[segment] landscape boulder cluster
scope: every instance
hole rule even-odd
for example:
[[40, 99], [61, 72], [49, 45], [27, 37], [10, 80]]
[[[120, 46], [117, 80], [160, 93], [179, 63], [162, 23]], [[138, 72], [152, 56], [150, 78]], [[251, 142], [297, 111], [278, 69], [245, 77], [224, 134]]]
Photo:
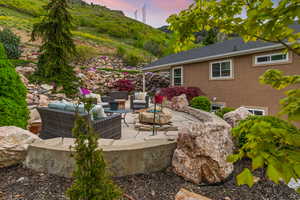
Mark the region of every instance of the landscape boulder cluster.
[[[114, 89], [114, 83], [119, 80], [123, 79], [125, 80], [129, 80], [133, 83], [135, 87], [135, 91], [143, 91], [143, 74], [137, 68], [125, 66], [123, 62], [119, 58], [106, 56], [98, 56], [83, 64], [74, 64], [74, 69], [77, 75], [83, 82], [83, 86], [92, 91], [99, 94], [104, 95]], [[30, 63], [25, 66], [18, 66], [16, 69], [20, 75], [22, 80], [28, 89], [27, 101], [29, 105], [36, 105], [43, 106], [47, 105], [47, 102], [62, 99], [66, 99], [66, 96], [63, 94], [52, 94], [53, 85], [42, 84], [44, 85], [33, 84], [29, 82], [29, 76], [36, 70], [36, 64]], [[168, 71], [163, 73], [145, 73], [146, 87], [146, 91], [153, 93], [159, 88], [166, 87], [169, 85], [170, 81]], [[25, 51], [31, 54], [37, 54], [31, 51]], [[26, 58], [31, 57], [31, 55], [25, 55]]]

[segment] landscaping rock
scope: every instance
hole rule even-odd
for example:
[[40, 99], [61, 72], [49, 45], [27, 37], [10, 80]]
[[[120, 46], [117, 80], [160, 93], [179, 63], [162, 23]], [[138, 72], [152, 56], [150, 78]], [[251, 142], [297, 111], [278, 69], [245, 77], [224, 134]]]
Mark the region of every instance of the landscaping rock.
[[189, 191], [185, 189], [181, 189], [177, 194], [175, 198], [175, 200], [212, 200], [208, 198], [203, 196]]
[[172, 112], [167, 109], [163, 109], [163, 112], [156, 113], [155, 116], [155, 121], [154, 120], [154, 113], [147, 112], [143, 112], [139, 114], [139, 121], [140, 123], [153, 124], [154, 122], [156, 123], [154, 124], [162, 125], [167, 124], [171, 121], [172, 117]]
[[247, 108], [243, 107], [241, 107], [231, 112], [226, 113], [223, 118], [224, 118], [225, 121], [231, 125], [231, 127], [236, 127], [239, 122], [240, 121], [245, 119], [249, 116], [253, 115], [253, 114], [249, 112]]
[[39, 106], [46, 107], [44, 106], [48, 106], [49, 102], [49, 100], [48, 96], [44, 95], [40, 95], [39, 98]]
[[41, 122], [41, 118], [39, 112], [38, 113], [37, 109], [34, 109], [30, 110], [30, 113], [29, 124], [36, 122]]
[[233, 144], [230, 132], [231, 128], [229, 124], [222, 120], [215, 120], [213, 121], [201, 122], [193, 124], [191, 126], [179, 131], [179, 134], [177, 148], [174, 153], [172, 163], [173, 169], [176, 174], [196, 184], [205, 183], [212, 184], [224, 181], [233, 171], [233, 164], [226, 161], [228, 156], [233, 153]]
[[171, 101], [171, 106], [173, 110], [179, 111], [183, 111], [184, 108], [189, 105], [189, 103], [185, 94], [181, 94], [183, 95], [173, 97]]
[[16, 127], [10, 126], [6, 126], [4, 127], [0, 127], [0, 168], [11, 166], [20, 163], [24, 160], [25, 160], [26, 155], [28, 146], [34, 142], [37, 141], [41, 140], [39, 137], [26, 130]]

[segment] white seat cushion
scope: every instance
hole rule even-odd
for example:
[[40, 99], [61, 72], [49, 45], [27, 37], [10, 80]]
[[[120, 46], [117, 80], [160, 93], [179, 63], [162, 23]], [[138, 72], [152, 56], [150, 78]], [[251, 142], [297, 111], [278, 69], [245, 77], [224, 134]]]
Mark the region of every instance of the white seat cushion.
[[145, 100], [146, 96], [147, 96], [147, 92], [137, 92], [133, 95], [135, 96], [135, 100]]
[[100, 105], [105, 106], [109, 106], [109, 103], [107, 102], [101, 102]]
[[146, 103], [146, 101], [144, 100], [133, 100], [133, 103]]
[[102, 105], [97, 105], [94, 107], [93, 108], [91, 112], [92, 114], [91, 116], [92, 120], [95, 120], [107, 117], [106, 113], [105, 113], [103, 108]]

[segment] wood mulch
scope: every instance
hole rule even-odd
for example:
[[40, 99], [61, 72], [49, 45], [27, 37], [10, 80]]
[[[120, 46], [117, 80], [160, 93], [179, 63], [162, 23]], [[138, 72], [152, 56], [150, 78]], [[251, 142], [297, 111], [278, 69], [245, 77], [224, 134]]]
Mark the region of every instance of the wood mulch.
[[[222, 184], [206, 186], [196, 185], [186, 181], [176, 175], [169, 170], [155, 173], [148, 175], [138, 175], [119, 178], [114, 178], [115, 183], [119, 185], [123, 190], [125, 194], [122, 200], [173, 200], [177, 192], [182, 188], [184, 188], [197, 193], [208, 197], [214, 200], [296, 200], [300, 200], [300, 195], [293, 190], [282, 184], [277, 185], [264, 178], [262, 170], [255, 172], [255, 176], [260, 177], [260, 181], [251, 188], [244, 186], [239, 187], [236, 184], [235, 178], [231, 177], [229, 180]], [[66, 200], [64, 193], [71, 184], [73, 180], [33, 171], [22, 167], [21, 165], [7, 168], [0, 169], [0, 200]], [[238, 163], [235, 167], [234, 176], [244, 168], [250, 164], [246, 161]]]

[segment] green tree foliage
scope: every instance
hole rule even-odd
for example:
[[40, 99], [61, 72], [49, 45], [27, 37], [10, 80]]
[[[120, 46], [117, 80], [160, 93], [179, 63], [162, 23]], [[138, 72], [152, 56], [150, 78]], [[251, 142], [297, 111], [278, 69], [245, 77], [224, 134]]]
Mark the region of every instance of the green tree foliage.
[[22, 82], [19, 75], [15, 70], [13, 66], [7, 58], [4, 47], [0, 42], [0, 126], [15, 126], [20, 127], [26, 129], [27, 125], [27, 121], [29, 116], [29, 112], [27, 108], [26, 97], [26, 88]]
[[[280, 0], [276, 6], [272, 0], [254, 0], [250, 1], [246, 0], [223, 0], [217, 1], [199, 0], [195, 0], [195, 3], [187, 10], [183, 11], [177, 15], [173, 15], [167, 20], [171, 24], [170, 29], [176, 33], [177, 39], [177, 52], [183, 49], [186, 45], [190, 45], [195, 39], [194, 33], [204, 30], [208, 31], [214, 28], [218, 28], [220, 32], [228, 34], [237, 34], [244, 38], [247, 41], [252, 41], [261, 40], [271, 42], [280, 43], [290, 50], [291, 50], [300, 54], [300, 45], [299, 41], [300, 37], [300, 33], [296, 33], [290, 26], [291, 24], [299, 22], [300, 18], [300, 14], [299, 10], [300, 4], [299, 0]], [[246, 18], [242, 18], [244, 10], [248, 16]], [[286, 42], [288, 40], [290, 44]]]
[[[294, 121], [299, 121], [300, 119], [300, 91], [299, 87], [293, 87], [296, 89], [291, 89], [286, 92], [286, 97], [280, 100], [281, 107], [281, 111], [278, 113], [281, 115], [287, 115], [289, 120]], [[288, 87], [289, 86], [296, 86], [298, 85], [295, 85], [300, 83], [300, 75], [296, 75], [284, 76], [282, 72], [278, 70], [268, 70], [264, 75], [260, 77], [260, 79], [261, 83], [270, 85], [274, 88], [280, 90]]]
[[[113, 184], [107, 172], [106, 165], [103, 156], [102, 150], [98, 148], [98, 139], [91, 125], [90, 118], [86, 119], [82, 117], [77, 114], [77, 117], [73, 131], [73, 134], [75, 138], [75, 152], [73, 156], [76, 162], [76, 168], [73, 175], [74, 179], [73, 185], [69, 188], [67, 192], [67, 196], [72, 200], [115, 200], [121, 196], [121, 192], [119, 188]], [[89, 102], [86, 98], [83, 102], [85, 103], [85, 109], [90, 113], [92, 107], [91, 102]]]
[[20, 49], [20, 38], [13, 33], [10, 29], [9, 29], [6, 28], [1, 31], [0, 32], [0, 41], [4, 46], [6, 53], [9, 59], [18, 59], [22, 53]]
[[[239, 153], [229, 156], [228, 161], [235, 162], [246, 157], [250, 158], [252, 161], [252, 171], [267, 166], [266, 174], [268, 178], [276, 183], [278, 183], [281, 179], [288, 183], [290, 182], [291, 178], [300, 179], [300, 132], [296, 127], [289, 123], [276, 117], [268, 116], [251, 116], [240, 122], [239, 125], [232, 130], [233, 136], [237, 138], [240, 146]], [[251, 187], [253, 184], [253, 177], [249, 169], [245, 169], [237, 178], [238, 184], [246, 184]]]
[[[236, 34], [242, 37], [246, 42], [251, 41], [257, 41], [257, 40], [282, 44], [286, 51], [288, 50], [300, 56], [300, 34], [293, 29], [293, 24], [300, 24], [300, 0], [281, 0], [277, 1], [267, 0], [223, 0], [217, 1], [199, 0], [195, 0], [195, 3], [188, 9], [176, 15], [171, 16], [168, 21], [171, 25], [171, 30], [175, 32], [177, 37], [176, 51], [184, 50], [188, 46], [195, 40], [193, 33], [197, 31], [206, 30], [210, 30], [217, 27], [222, 33], [229, 34]], [[252, 161], [261, 164], [255, 165], [255, 169], [267, 165], [267, 174], [271, 180], [278, 182], [278, 177], [282, 177], [286, 182], [291, 177], [299, 176], [299, 167], [298, 162], [300, 157], [297, 153], [299, 146], [285, 138], [281, 139], [277, 137], [282, 129], [272, 127], [272, 123], [262, 122], [258, 122], [254, 125], [256, 132], [252, 134], [262, 135], [267, 134], [267, 142], [263, 137], [262, 140], [267, 144], [273, 140], [278, 142], [278, 147], [292, 145], [294, 156], [288, 156], [289, 162], [279, 162], [282, 166], [281, 170], [276, 168], [278, 163], [274, 163], [281, 159], [282, 155], [282, 151], [277, 152], [278, 148], [271, 148], [272, 156], [260, 155], [265, 153], [261, 146], [255, 145], [249, 150], [255, 155], [241, 153], [237, 159], [230, 159], [234, 161], [244, 157], [250, 157]], [[299, 75], [285, 76], [278, 70], [269, 70], [260, 78], [260, 82], [266, 84], [270, 85], [277, 89], [282, 89], [292, 85], [295, 88], [286, 92], [287, 97], [280, 101], [282, 108], [279, 114], [286, 114], [290, 120], [296, 121], [300, 119], [300, 88], [295, 84], [299, 83]], [[251, 178], [252, 175], [250, 170], [246, 170], [237, 177], [239, 183], [247, 183], [252, 187]], [[257, 158], [257, 155], [263, 156], [264, 159], [262, 163], [261, 157]], [[242, 17], [245, 12], [247, 17]], [[293, 167], [294, 171], [290, 168]]]
[[32, 81], [33, 80], [39, 83], [45, 83], [50, 84], [55, 83], [56, 87], [63, 86], [63, 90], [67, 95], [71, 95], [77, 93], [77, 86], [76, 82], [79, 80], [76, 77], [72, 67], [68, 63], [70, 58], [74, 55], [76, 55], [76, 48], [74, 44], [72, 39], [72, 35], [70, 31], [71, 27], [71, 16], [67, 9], [68, 7], [67, 0], [51, 0], [45, 8], [47, 12], [47, 15], [43, 17], [42, 21], [34, 25], [32, 35], [32, 39], [35, 40], [39, 35], [42, 39], [43, 43], [40, 50], [41, 54], [39, 57], [38, 66], [37, 70], [32, 77]]
[[217, 110], [215, 114], [221, 118], [223, 118], [223, 117], [226, 113], [236, 110], [233, 108], [227, 107], [223, 107], [225, 108], [222, 108], [218, 110]]
[[191, 100], [190, 105], [191, 107], [195, 108], [209, 112], [211, 111], [211, 103], [209, 99], [207, 97], [203, 96], [197, 96], [199, 97], [195, 97]]

